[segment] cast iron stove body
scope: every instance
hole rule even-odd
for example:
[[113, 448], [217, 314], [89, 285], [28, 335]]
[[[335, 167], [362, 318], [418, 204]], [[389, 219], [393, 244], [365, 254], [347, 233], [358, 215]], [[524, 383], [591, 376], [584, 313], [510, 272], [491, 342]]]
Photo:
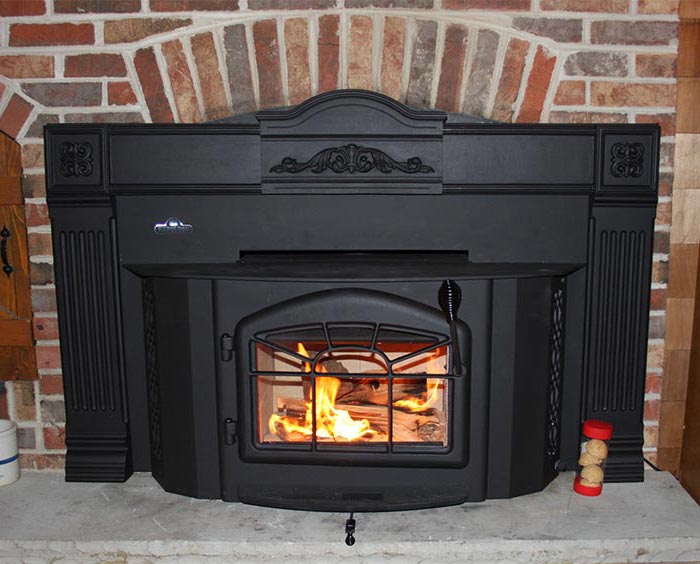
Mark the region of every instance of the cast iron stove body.
[[658, 127], [645, 125], [516, 125], [477, 123], [438, 111], [410, 109], [382, 95], [363, 91], [337, 91], [318, 96], [294, 108], [265, 111], [227, 123], [198, 125], [51, 125], [46, 128], [47, 191], [52, 223], [67, 416], [67, 479], [73, 481], [121, 481], [135, 471], [151, 471], [166, 490], [187, 495], [302, 509], [379, 510], [426, 507], [540, 491], [560, 469], [575, 467], [582, 419], [603, 418], [615, 424], [606, 480], [642, 480], [642, 417], [653, 232], [658, 178]]

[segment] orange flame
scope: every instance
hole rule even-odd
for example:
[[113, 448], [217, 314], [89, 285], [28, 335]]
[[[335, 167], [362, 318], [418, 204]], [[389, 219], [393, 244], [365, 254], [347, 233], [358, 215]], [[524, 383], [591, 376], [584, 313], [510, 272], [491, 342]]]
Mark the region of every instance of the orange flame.
[[[429, 378], [426, 381], [427, 391], [424, 398], [411, 398], [394, 401], [393, 406], [413, 412], [421, 412], [427, 410], [435, 404], [438, 398], [438, 392], [441, 379]], [[444, 361], [439, 360], [444, 356], [444, 348], [442, 347], [434, 351], [427, 360], [427, 365], [426, 374], [444, 374]]]
[[[355, 420], [351, 417], [348, 411], [336, 408], [335, 403], [341, 383], [340, 379], [332, 377], [319, 377], [315, 379], [316, 401], [316, 438], [331, 439], [338, 441], [352, 441], [378, 433], [370, 427], [370, 423], [367, 419]], [[277, 433], [280, 424], [286, 433], [298, 433], [306, 437], [313, 435], [313, 403], [309, 401], [305, 403], [306, 410], [303, 424], [286, 416], [272, 414], [268, 422], [269, 429], [273, 433]], [[311, 358], [308, 352], [302, 343], [297, 343], [297, 353], [307, 358]], [[311, 373], [311, 363], [303, 362], [303, 373]], [[325, 368], [321, 366], [320, 370], [322, 373], [326, 372]]]

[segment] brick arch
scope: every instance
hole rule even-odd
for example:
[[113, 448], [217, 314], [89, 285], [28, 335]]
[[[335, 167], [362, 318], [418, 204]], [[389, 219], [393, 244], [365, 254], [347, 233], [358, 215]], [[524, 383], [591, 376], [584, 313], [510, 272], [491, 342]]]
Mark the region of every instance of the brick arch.
[[136, 80], [133, 90], [148, 110], [151, 121], [195, 123], [270, 107], [296, 104], [315, 94], [338, 88], [361, 88], [381, 92], [410, 105], [456, 111], [503, 121], [540, 121], [546, 101], [553, 96], [557, 83], [559, 53], [555, 45], [529, 34], [468, 21], [394, 13], [365, 15], [323, 14], [297, 15], [281, 18], [253, 18], [206, 29], [185, 30], [178, 36], [137, 49], [133, 58]]

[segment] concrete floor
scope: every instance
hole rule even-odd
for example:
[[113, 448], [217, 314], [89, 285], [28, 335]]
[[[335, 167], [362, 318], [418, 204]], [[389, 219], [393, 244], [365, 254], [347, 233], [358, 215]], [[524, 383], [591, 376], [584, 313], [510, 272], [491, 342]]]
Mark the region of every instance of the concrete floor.
[[543, 492], [510, 500], [496, 500], [441, 509], [357, 515], [357, 545], [348, 548], [343, 542], [346, 514], [301, 512], [263, 508], [215, 501], [195, 500], [163, 492], [148, 474], [135, 475], [125, 484], [67, 484], [61, 474], [25, 472], [19, 482], [0, 489], [0, 564], [141, 564], [181, 562], [197, 564], [249, 563], [414, 562], [502, 562], [533, 563], [556, 562], [679, 562], [700, 561], [700, 509], [668, 473], [647, 472], [645, 484], [607, 484], [600, 498], [586, 498], [571, 492], [572, 474], [563, 474]]

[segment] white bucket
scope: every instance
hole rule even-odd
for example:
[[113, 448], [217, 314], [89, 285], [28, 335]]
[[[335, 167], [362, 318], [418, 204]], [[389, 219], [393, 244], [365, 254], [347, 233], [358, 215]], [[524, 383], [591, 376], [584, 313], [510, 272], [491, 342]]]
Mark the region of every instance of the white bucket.
[[18, 480], [20, 474], [18, 454], [17, 427], [13, 421], [0, 419], [0, 486], [4, 486], [12, 483]]

